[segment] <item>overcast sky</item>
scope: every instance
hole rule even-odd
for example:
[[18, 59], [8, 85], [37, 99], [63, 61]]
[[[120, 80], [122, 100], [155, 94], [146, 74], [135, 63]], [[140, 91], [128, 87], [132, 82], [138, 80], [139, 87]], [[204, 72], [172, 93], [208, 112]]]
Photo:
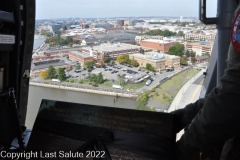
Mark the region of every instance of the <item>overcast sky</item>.
[[[70, 17], [91, 18], [120, 17], [157, 16], [172, 16], [181, 17], [179, 16], [188, 17], [198, 17], [199, 8], [198, 10], [199, 0], [36, 0], [36, 19], [68, 18]], [[207, 11], [209, 17], [215, 17], [216, 11], [217, 0], [208, 0]]]

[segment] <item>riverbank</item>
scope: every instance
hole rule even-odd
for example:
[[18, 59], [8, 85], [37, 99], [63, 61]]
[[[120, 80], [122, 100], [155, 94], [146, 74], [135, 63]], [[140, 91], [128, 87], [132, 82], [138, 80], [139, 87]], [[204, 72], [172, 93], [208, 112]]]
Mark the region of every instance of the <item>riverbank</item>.
[[29, 84], [33, 86], [44, 87], [59, 89], [66, 90], [81, 92], [96, 94], [106, 95], [111, 96], [121, 97], [135, 99], [138, 97], [138, 94], [134, 94], [133, 92], [129, 93], [124, 92], [121, 90], [104, 89], [102, 88], [92, 89], [95, 87], [90, 88], [89, 86], [88, 88], [86, 87], [82, 88], [78, 87], [64, 86], [59, 83], [53, 84], [49, 84], [34, 82], [30, 82]]

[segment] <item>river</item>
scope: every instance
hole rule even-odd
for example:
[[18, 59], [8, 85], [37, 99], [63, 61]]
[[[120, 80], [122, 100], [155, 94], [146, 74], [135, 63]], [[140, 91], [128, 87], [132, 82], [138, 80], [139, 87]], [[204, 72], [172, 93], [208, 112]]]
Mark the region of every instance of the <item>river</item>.
[[116, 97], [104, 95], [94, 94], [79, 92], [65, 90], [57, 89], [42, 87], [31, 86], [29, 87], [28, 106], [26, 121], [26, 124], [27, 128], [31, 129], [33, 125], [42, 100], [43, 99], [55, 100], [69, 102], [77, 103], [90, 104], [102, 106], [116, 107], [121, 108], [135, 109], [136, 104], [136, 100], [128, 98], [124, 98], [120, 97], [116, 98]]

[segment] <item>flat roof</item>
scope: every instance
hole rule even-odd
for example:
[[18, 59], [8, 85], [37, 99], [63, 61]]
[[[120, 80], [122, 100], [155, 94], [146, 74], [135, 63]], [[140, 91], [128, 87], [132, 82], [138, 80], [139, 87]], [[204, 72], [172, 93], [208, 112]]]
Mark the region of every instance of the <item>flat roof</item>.
[[86, 58], [89, 57], [93, 57], [91, 56], [90, 55], [90, 54], [85, 52], [75, 51], [71, 51], [69, 52], [79, 56]]
[[118, 51], [121, 50], [135, 49], [139, 49], [141, 48], [140, 46], [132, 45], [124, 43], [119, 43], [121, 44], [105, 44], [97, 46], [92, 46], [92, 48], [90, 47], [82, 47], [85, 49], [91, 50], [91, 49], [104, 52]]
[[40, 69], [48, 68], [50, 65], [54, 67], [59, 66], [68, 65], [70, 65], [63, 60], [58, 61], [60, 62], [53, 62], [45, 63], [38, 65], [33, 64], [35, 63], [31, 63], [31, 70], [35, 70]]
[[148, 40], [142, 40], [145, 41], [149, 42], [160, 43], [165, 44], [170, 43], [170, 42], [162, 40], [150, 39], [146, 39]]
[[130, 56], [134, 56], [142, 58], [148, 60], [155, 62], [165, 61], [165, 59], [160, 59], [156, 60], [145, 57], [147, 56], [139, 53], [133, 53], [135, 54], [131, 54]]

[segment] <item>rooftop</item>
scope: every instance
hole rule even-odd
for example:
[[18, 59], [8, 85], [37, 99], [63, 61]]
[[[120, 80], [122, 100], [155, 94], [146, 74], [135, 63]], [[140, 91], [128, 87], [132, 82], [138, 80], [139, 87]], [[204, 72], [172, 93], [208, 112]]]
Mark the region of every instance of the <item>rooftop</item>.
[[69, 51], [72, 53], [79, 56], [86, 58], [91, 57], [89, 54], [89, 53], [77, 51]]
[[115, 51], [124, 50], [133, 49], [137, 49], [135, 48], [139, 49], [142, 47], [134, 45], [132, 45], [123, 43], [120, 43], [116, 44], [102, 44], [98, 46], [88, 47], [82, 47], [89, 50], [91, 50], [92, 49], [97, 51], [108, 52]]
[[130, 55], [131, 56], [135, 56], [140, 58], [149, 60], [155, 62], [165, 61], [165, 59], [163, 58], [158, 59], [150, 58], [145, 55], [139, 53], [135, 53]]
[[59, 66], [67, 65], [70, 63], [66, 63], [64, 60], [56, 59], [55, 60], [47, 61], [43, 61], [39, 62], [31, 63], [31, 70], [36, 70], [41, 69], [48, 68], [50, 65], [54, 67]]
[[148, 39], [146, 40], [142, 40], [146, 42], [152, 42], [157, 43], [166, 44], [170, 42], [168, 41], [160, 40], [152, 39]]

